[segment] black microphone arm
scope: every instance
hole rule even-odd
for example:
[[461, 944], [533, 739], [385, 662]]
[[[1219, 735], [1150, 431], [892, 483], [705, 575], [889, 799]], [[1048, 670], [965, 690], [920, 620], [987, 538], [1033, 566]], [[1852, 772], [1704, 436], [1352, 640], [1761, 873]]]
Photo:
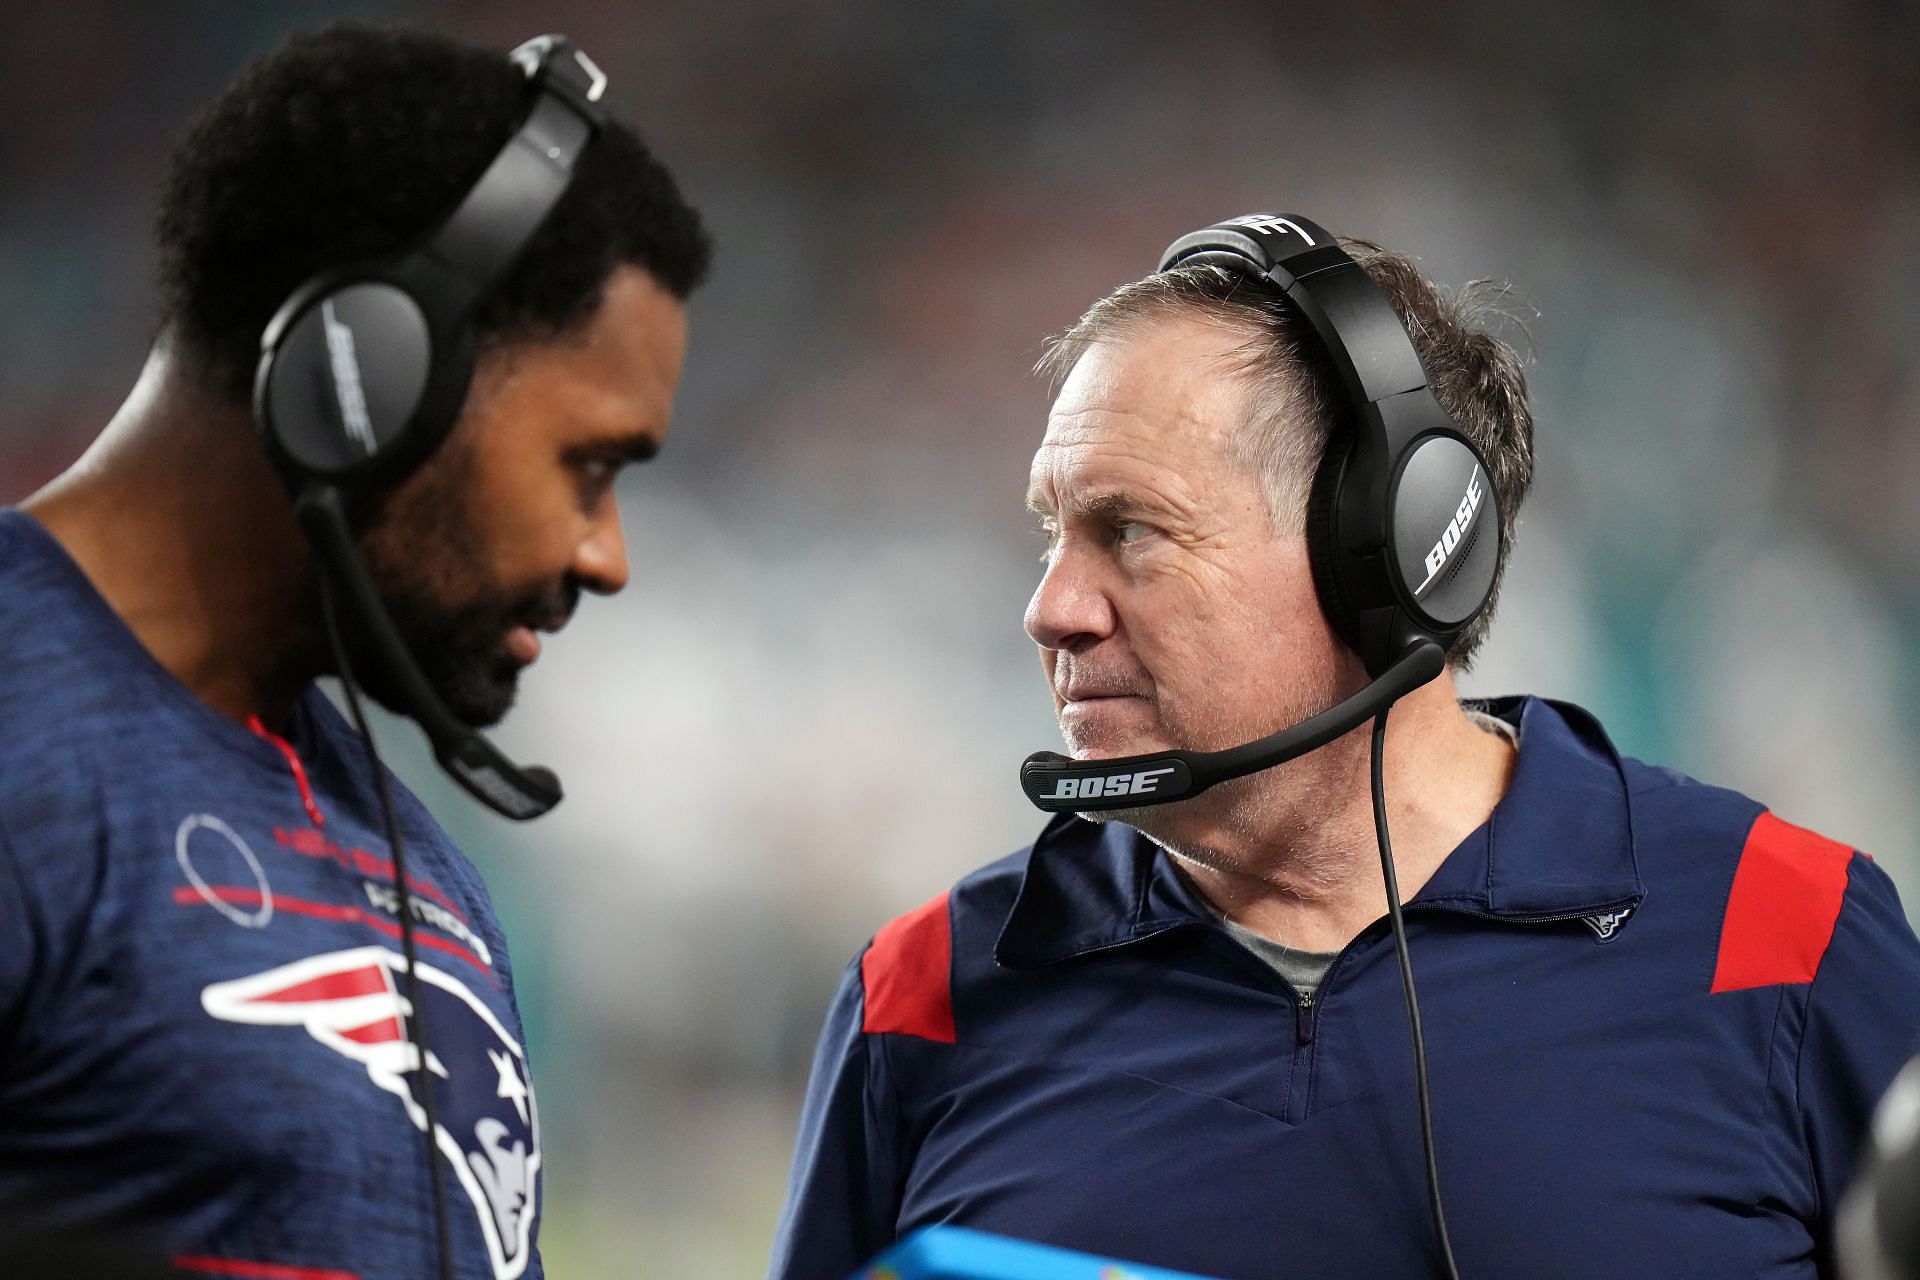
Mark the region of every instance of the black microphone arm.
[[331, 486], [317, 483], [300, 492], [294, 508], [320, 563], [321, 571], [329, 574], [342, 590], [382, 663], [396, 679], [410, 715], [426, 734], [441, 766], [474, 797], [505, 817], [522, 820], [540, 816], [558, 804], [563, 794], [555, 773], [541, 766], [517, 766], [475, 729], [461, 722], [439, 699], [413, 660], [378, 595], [352, 542], [339, 491]]
[[1216, 784], [1292, 760], [1353, 731], [1396, 700], [1440, 675], [1445, 663], [1445, 652], [1435, 643], [1424, 639], [1413, 644], [1370, 684], [1328, 710], [1294, 726], [1242, 746], [1214, 752], [1177, 750], [1079, 762], [1051, 751], [1031, 754], [1020, 768], [1022, 789], [1034, 805], [1047, 812], [1080, 812], [1130, 808], [1167, 803], [1196, 795]]

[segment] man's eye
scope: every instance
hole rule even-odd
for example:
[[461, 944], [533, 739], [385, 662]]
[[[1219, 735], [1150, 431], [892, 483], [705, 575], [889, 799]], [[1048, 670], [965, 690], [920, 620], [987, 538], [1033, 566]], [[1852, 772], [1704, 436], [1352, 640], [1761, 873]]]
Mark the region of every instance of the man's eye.
[[1036, 531], [1044, 543], [1038, 559], [1043, 563], [1047, 563], [1051, 558], [1057, 546], [1059, 535], [1058, 526], [1050, 522], [1043, 522]]
[[1152, 532], [1151, 526], [1139, 521], [1122, 521], [1115, 526], [1115, 540], [1123, 545], [1135, 543]]
[[576, 463], [577, 472], [588, 486], [597, 488], [610, 484], [619, 472], [621, 464], [615, 460], [603, 458], [584, 458]]

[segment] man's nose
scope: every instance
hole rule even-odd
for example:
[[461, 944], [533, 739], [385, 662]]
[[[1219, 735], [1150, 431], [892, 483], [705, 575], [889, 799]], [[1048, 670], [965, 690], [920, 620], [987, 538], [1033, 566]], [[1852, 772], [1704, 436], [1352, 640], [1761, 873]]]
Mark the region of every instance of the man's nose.
[[629, 577], [629, 564], [617, 506], [611, 500], [600, 503], [585, 536], [576, 546], [571, 575], [581, 586], [598, 594], [612, 594], [624, 589]]
[[1117, 620], [1112, 601], [1095, 576], [1088, 573], [1080, 557], [1063, 550], [1055, 554], [1029, 602], [1024, 619], [1026, 633], [1043, 649], [1072, 651], [1112, 636]]

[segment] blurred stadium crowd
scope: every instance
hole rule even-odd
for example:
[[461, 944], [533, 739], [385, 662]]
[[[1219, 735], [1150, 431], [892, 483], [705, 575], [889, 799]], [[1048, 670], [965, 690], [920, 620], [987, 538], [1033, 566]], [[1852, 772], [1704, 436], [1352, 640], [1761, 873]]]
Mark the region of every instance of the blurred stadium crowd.
[[1506, 278], [1531, 343], [1540, 470], [1493, 638], [1467, 688], [1548, 693], [1595, 709], [1624, 750], [1754, 793], [1783, 816], [1869, 850], [1920, 900], [1920, 648], [1920, 364], [1920, 10], [1900, 3], [1612, 3], [1299, 6], [1007, 0], [917, 6], [868, 0], [706, 0], [698, 4], [70, 1], [20, 6], [0, 62], [0, 503], [19, 500], [79, 452], [130, 386], [150, 334], [149, 216], [163, 153], [199, 103], [285, 33], [339, 16], [419, 22], [506, 47], [543, 29], [568, 31], [609, 70], [616, 101], [672, 167], [719, 237], [718, 273], [693, 306], [693, 344], [670, 449], [622, 492], [635, 581], [624, 597], [591, 602], [528, 677], [502, 743], [559, 770], [570, 796], [552, 818], [521, 829], [485, 817], [438, 778], [410, 728], [387, 722], [400, 764], [488, 873], [514, 943], [548, 1143], [547, 1265], [558, 1276], [752, 1275], [765, 1260], [811, 1040], [838, 972], [877, 925], [1038, 830], [1013, 780], [1021, 756], [1056, 742], [1046, 691], [1019, 622], [1040, 550], [1021, 499], [1047, 396], [1027, 373], [1044, 340], [1184, 231], [1234, 213], [1280, 208], [1419, 255], [1435, 279]]

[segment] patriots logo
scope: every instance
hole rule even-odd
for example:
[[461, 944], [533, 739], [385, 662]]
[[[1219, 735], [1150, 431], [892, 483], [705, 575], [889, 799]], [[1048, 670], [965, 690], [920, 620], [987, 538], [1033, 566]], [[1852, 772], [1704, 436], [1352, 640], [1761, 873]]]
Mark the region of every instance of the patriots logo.
[[[418, 969], [430, 1050], [425, 1063], [436, 1093], [436, 1142], [474, 1206], [496, 1280], [513, 1280], [523, 1274], [530, 1258], [540, 1162], [537, 1119], [523, 1050], [487, 1008], [455, 977], [424, 963]], [[426, 1130], [426, 1115], [415, 1091], [422, 1087], [419, 1054], [404, 1038], [402, 1020], [412, 1009], [404, 995], [405, 959], [383, 946], [373, 945], [306, 958], [255, 975], [211, 984], [202, 991], [202, 1007], [215, 1018], [242, 1024], [303, 1027], [315, 1040], [363, 1067], [374, 1085], [398, 1097], [416, 1129]]]
[[1635, 908], [1630, 905], [1615, 911], [1582, 917], [1582, 922], [1593, 931], [1598, 941], [1604, 943], [1616, 936], [1620, 928], [1633, 913]]

